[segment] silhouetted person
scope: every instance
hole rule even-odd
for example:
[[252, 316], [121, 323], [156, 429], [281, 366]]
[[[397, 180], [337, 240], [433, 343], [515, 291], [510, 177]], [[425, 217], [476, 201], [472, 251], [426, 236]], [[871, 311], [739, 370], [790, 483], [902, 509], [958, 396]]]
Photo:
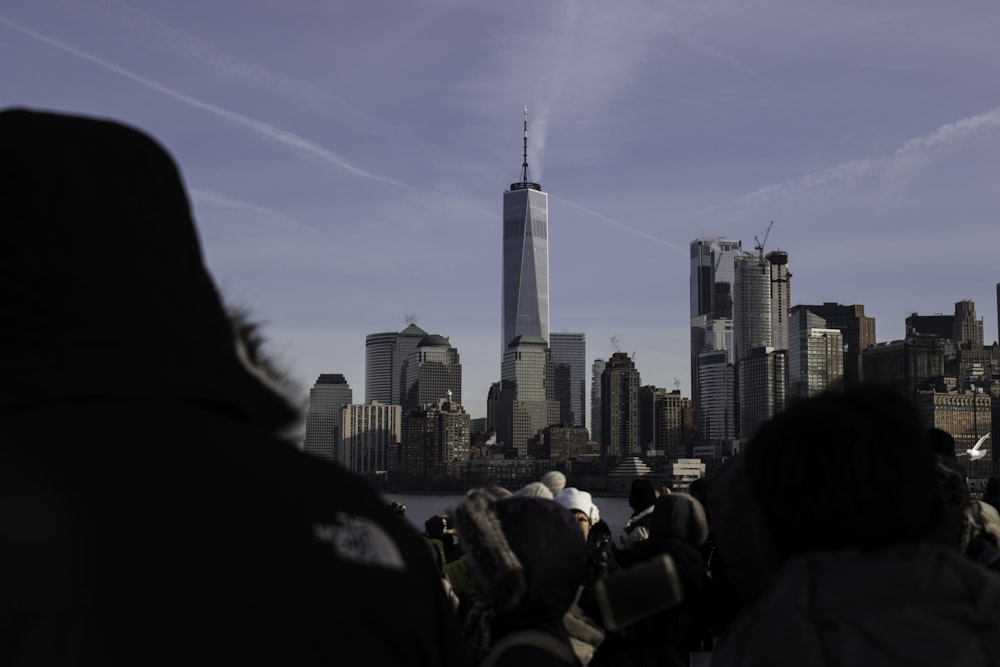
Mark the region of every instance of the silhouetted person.
[[182, 182], [171, 157], [149, 136], [114, 122], [13, 109], [0, 113], [0, 576], [0, 664], [423, 665], [457, 663], [454, 622], [424, 539], [394, 515], [363, 481], [335, 465], [305, 455], [280, 436], [299, 416], [260, 360], [247, 325], [229, 320], [205, 266]]
[[1000, 576], [960, 555], [952, 539], [937, 544], [937, 523], [947, 516], [937, 477], [936, 459], [914, 404], [893, 391], [863, 385], [794, 403], [759, 429], [744, 453], [749, 485], [760, 514], [754, 532], [766, 566], [775, 573], [759, 598], [732, 623], [713, 654], [712, 666], [775, 664], [830, 665], [992, 665], [1000, 663]]

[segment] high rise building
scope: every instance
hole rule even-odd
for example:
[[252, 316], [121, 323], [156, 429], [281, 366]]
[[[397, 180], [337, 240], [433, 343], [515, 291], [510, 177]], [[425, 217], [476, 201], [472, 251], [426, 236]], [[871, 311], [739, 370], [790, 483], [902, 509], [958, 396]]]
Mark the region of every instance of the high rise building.
[[639, 389], [640, 406], [639, 411], [640, 427], [639, 431], [640, 445], [643, 450], [655, 450], [674, 459], [685, 458], [687, 454], [686, 430], [690, 432], [690, 404], [690, 399], [682, 397], [679, 390], [667, 391], [666, 389], [653, 386], [644, 386]]
[[787, 401], [787, 350], [776, 350], [770, 347], [755, 347], [739, 364], [737, 374], [739, 389], [739, 432], [742, 439], [750, 439], [761, 425], [785, 409]]
[[382, 332], [367, 335], [365, 343], [366, 347], [365, 374], [365, 403], [376, 401], [383, 404], [398, 404], [398, 392], [393, 394], [393, 360], [397, 336], [397, 332]]
[[847, 305], [827, 302], [820, 305], [797, 305], [792, 308], [793, 313], [799, 310], [807, 310], [825, 321], [824, 328], [836, 329], [842, 332], [844, 347], [844, 384], [856, 384], [864, 380], [863, 359], [863, 351], [876, 344], [875, 319], [864, 315], [864, 306], [859, 304]]
[[403, 366], [420, 341], [429, 334], [411, 322], [402, 332], [385, 332], [366, 335], [365, 403], [376, 401], [380, 403], [402, 405], [405, 398], [405, 379], [403, 375]]
[[448, 339], [439, 335], [427, 335], [422, 338], [403, 366], [405, 395], [402, 403], [404, 410], [417, 410], [426, 404], [445, 399], [461, 406], [462, 396], [462, 370], [458, 350], [452, 347]]
[[426, 481], [441, 476], [459, 478], [465, 475], [470, 456], [470, 417], [461, 405], [448, 399], [441, 399], [405, 413], [403, 420], [403, 432], [400, 471], [411, 480], [421, 479]]
[[817, 395], [843, 379], [844, 371], [844, 337], [840, 330], [828, 328], [824, 319], [805, 308], [794, 308], [790, 319], [789, 350], [789, 376], [788, 392], [789, 398], [809, 397]]
[[502, 354], [506, 354], [510, 342], [517, 336], [537, 336], [549, 343], [548, 210], [546, 193], [542, 191], [539, 184], [529, 181], [527, 157], [527, 111], [525, 107], [524, 128], [524, 152], [520, 181], [512, 184], [503, 196], [502, 335], [501, 342]]
[[515, 452], [518, 458], [528, 456], [529, 443], [540, 443], [542, 431], [548, 426], [559, 423], [560, 405], [555, 399], [553, 362], [551, 352], [546, 343], [540, 336], [520, 335], [512, 340], [503, 359], [501, 379], [501, 396], [497, 427], [497, 439], [504, 443], [504, 450]]
[[[929, 389], [916, 391], [915, 401], [923, 416], [926, 424], [946, 431], [954, 437], [956, 453], [961, 453], [973, 448], [979, 439], [992, 431], [992, 401], [990, 395], [979, 391], [955, 391], [941, 392]], [[966, 474], [966, 479], [972, 492], [981, 493], [985, 486], [987, 479], [994, 474], [994, 443], [987, 439], [985, 443], [988, 454], [979, 460], [970, 460], [967, 456], [958, 459]]]
[[553, 360], [555, 376], [555, 395], [560, 404], [560, 422], [577, 426], [586, 426], [586, 418], [587, 381], [586, 374], [586, 345], [584, 333], [551, 332], [549, 341]]
[[342, 407], [352, 402], [352, 391], [342, 374], [321, 374], [310, 392], [309, 406], [307, 411], [306, 428], [303, 449], [308, 453], [331, 460], [339, 460], [342, 437]]
[[395, 467], [389, 459], [390, 452], [395, 450], [400, 441], [402, 432], [402, 408], [398, 405], [383, 404], [376, 401], [363, 404], [347, 404], [342, 409], [342, 442], [338, 459], [343, 466], [363, 476], [391, 470]]
[[601, 378], [606, 362], [604, 359], [595, 359], [592, 364], [591, 396], [590, 425], [590, 439], [599, 443], [602, 437], [601, 416]]
[[633, 361], [626, 353], [615, 352], [606, 364], [601, 377], [601, 422], [602, 428], [601, 453], [605, 458], [619, 459], [631, 455], [641, 454], [641, 446], [639, 440], [639, 398], [640, 376]]
[[726, 351], [711, 351], [700, 354], [697, 362], [698, 384], [698, 392], [697, 400], [701, 407], [695, 415], [698, 440], [703, 443], [717, 443], [735, 440], [737, 433], [736, 428], [737, 418], [735, 402], [736, 391], [734, 365], [728, 360]]
[[[703, 422], [700, 413], [701, 405], [699, 385], [699, 357], [703, 352], [724, 350], [728, 352], [730, 363], [736, 363], [732, 353], [734, 344], [732, 327], [733, 317], [733, 286], [735, 279], [735, 261], [742, 253], [741, 241], [713, 237], [693, 240], [690, 246], [690, 274], [691, 388], [695, 424], [699, 427]], [[703, 436], [699, 429], [698, 434], [699, 439]]]
[[791, 274], [788, 269], [788, 255], [786, 251], [777, 250], [767, 253], [766, 258], [769, 262], [771, 291], [770, 297], [771, 303], [771, 346], [778, 350], [785, 350], [789, 348], [788, 332], [790, 309], [790, 280]]
[[984, 334], [982, 321], [977, 318], [974, 301], [965, 300], [955, 303], [954, 327], [952, 337], [957, 348], [963, 345], [979, 346], [983, 345]]
[[771, 267], [768, 259], [747, 253], [736, 258], [734, 275], [733, 316], [733, 324], [735, 343], [735, 358], [738, 370], [740, 360], [749, 356], [756, 347], [773, 347], [771, 335], [772, 331], [771, 320], [772, 309], [771, 296]]
[[894, 385], [909, 396], [913, 396], [917, 390], [925, 390], [937, 378], [944, 377], [945, 344], [943, 339], [935, 335], [917, 335], [909, 336], [903, 340], [879, 343], [866, 349], [863, 354], [865, 381], [869, 382]]

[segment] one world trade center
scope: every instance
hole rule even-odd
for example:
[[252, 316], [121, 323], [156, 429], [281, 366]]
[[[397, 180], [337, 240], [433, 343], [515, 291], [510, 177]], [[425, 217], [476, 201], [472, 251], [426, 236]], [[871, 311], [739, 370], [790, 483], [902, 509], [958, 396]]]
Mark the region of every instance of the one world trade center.
[[527, 158], [527, 108], [524, 114], [524, 154], [520, 182], [513, 183], [503, 195], [503, 280], [502, 289], [503, 327], [501, 344], [503, 353], [516, 336], [538, 336], [549, 344], [548, 224], [547, 196], [538, 183], [529, 182]]

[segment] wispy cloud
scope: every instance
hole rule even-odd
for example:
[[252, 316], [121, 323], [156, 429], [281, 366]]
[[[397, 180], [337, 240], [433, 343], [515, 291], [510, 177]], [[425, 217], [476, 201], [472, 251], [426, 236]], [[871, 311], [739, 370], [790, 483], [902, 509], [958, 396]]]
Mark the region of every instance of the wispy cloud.
[[803, 196], [811, 192], [840, 183], [853, 183], [895, 167], [912, 167], [929, 158], [936, 151], [954, 146], [984, 132], [1000, 129], [1000, 107], [987, 112], [942, 125], [929, 134], [908, 140], [893, 152], [876, 156], [870, 156], [842, 163], [826, 169], [810, 173], [796, 179], [758, 189], [741, 197], [739, 201], [747, 203], [762, 203], [781, 198], [788, 199]]
[[107, 20], [151, 49], [157, 49], [194, 63], [222, 79], [272, 91], [286, 98], [327, 110], [335, 108], [370, 121], [378, 121], [370, 114], [362, 111], [345, 100], [317, 86], [275, 71], [257, 62], [250, 62], [224, 50], [214, 43], [170, 25], [149, 13], [120, 2], [108, 2], [106, 12]]
[[556, 197], [550, 194], [551, 198], [555, 199], [595, 217], [614, 226], [640, 237], [657, 243], [665, 246], [685, 256], [688, 256], [689, 251], [674, 244], [643, 231], [630, 226], [574, 202], [560, 197]]
[[285, 147], [303, 157], [338, 167], [357, 176], [381, 182], [406, 190], [414, 190], [410, 186], [391, 178], [372, 173], [356, 166], [336, 153], [298, 135], [263, 122], [190, 96], [170, 87], [136, 73], [65, 42], [37, 32], [0, 15], [0, 22], [14, 30], [48, 45], [121, 75], [170, 97], [201, 109], [252, 131], [262, 137]]
[[195, 188], [190, 188], [189, 193], [192, 201], [199, 205], [229, 210], [254, 216], [255, 218], [285, 224], [308, 228], [306, 224], [279, 211], [247, 201], [236, 199], [214, 191]]

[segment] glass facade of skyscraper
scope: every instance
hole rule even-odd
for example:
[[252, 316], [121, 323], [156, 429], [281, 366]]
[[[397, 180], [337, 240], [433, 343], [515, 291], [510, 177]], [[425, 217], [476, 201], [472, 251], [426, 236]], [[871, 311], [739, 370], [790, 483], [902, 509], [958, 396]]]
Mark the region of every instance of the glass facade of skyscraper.
[[503, 218], [502, 337], [501, 344], [504, 351], [509, 343], [519, 335], [539, 336], [548, 344], [549, 338], [548, 230], [547, 194], [539, 190], [537, 184], [515, 183], [503, 195]]
[[550, 344], [555, 372], [555, 395], [560, 404], [560, 422], [577, 426], [586, 426], [586, 415], [585, 411], [587, 394], [586, 359], [586, 339], [584, 333], [551, 332]]

